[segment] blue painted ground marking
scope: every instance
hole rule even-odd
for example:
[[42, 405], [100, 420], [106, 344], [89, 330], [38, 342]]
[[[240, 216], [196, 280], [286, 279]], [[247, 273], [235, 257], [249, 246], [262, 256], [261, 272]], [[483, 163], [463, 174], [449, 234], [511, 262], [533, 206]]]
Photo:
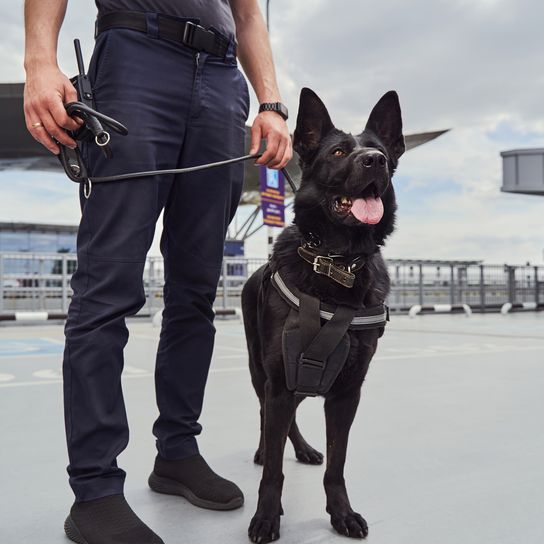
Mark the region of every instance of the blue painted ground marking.
[[4, 339], [0, 340], [0, 358], [49, 355], [54, 354], [59, 354], [63, 352], [64, 347], [62, 343], [44, 338], [26, 338], [24, 339]]

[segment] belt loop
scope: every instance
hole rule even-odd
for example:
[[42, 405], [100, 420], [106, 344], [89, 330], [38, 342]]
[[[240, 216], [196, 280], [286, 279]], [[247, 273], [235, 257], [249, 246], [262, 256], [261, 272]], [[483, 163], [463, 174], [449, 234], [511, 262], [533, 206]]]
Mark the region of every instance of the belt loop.
[[225, 60], [230, 61], [236, 61], [237, 59], [237, 51], [236, 42], [235, 40], [231, 38], [228, 45], [225, 55]]
[[147, 34], [150, 38], [159, 39], [158, 17], [158, 13], [146, 12]]

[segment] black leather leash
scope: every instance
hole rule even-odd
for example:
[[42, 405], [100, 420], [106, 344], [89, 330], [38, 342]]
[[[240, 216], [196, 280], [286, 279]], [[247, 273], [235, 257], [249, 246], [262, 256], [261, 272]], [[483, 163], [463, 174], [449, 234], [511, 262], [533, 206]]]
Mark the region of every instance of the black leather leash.
[[[261, 157], [263, 153], [250, 154], [242, 156], [204, 164], [180, 168], [132, 172], [100, 177], [89, 176], [85, 165], [78, 147], [73, 150], [64, 145], [59, 143], [60, 149], [59, 160], [70, 180], [78, 183], [85, 182], [85, 196], [89, 197], [93, 184], [128, 180], [160, 175], [183, 174], [251, 160], [255, 160]], [[101, 113], [81, 102], [72, 102], [65, 105], [66, 111], [72, 117], [82, 119], [83, 125], [76, 131], [70, 134], [77, 141], [86, 140], [94, 137], [95, 144], [101, 147], [108, 158], [113, 156], [109, 147], [110, 135], [106, 127], [122, 135], [128, 135], [128, 129], [116, 120]], [[283, 167], [282, 171], [294, 194], [298, 189], [287, 170]]]
[[[78, 101], [65, 104], [65, 108], [68, 115], [73, 118], [78, 118], [84, 123], [76, 130], [67, 132], [77, 142], [94, 140], [95, 144], [101, 148], [106, 158], [112, 158], [112, 152], [109, 145], [111, 137], [109, 129], [123, 136], [128, 135], [128, 129], [118, 121], [99, 112], [94, 108], [93, 99], [93, 92], [90, 81], [86, 73], [79, 40], [75, 38], [74, 43], [79, 74], [70, 79], [78, 94]], [[58, 157], [61, 164], [69, 179], [77, 183], [84, 183], [84, 194], [87, 199], [90, 195], [93, 184], [137, 179], [151, 176], [181, 174], [198, 171], [260, 158], [262, 153], [251, 154], [210, 163], [182, 168], [142, 171], [106, 176], [90, 177], [78, 146], [73, 150], [57, 141], [60, 149]], [[298, 190], [289, 173], [283, 167], [282, 172], [294, 193]]]

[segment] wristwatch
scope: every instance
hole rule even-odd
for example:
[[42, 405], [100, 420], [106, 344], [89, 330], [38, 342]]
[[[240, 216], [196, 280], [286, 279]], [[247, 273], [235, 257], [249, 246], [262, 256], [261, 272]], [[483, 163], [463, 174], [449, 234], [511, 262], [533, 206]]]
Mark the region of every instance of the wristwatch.
[[259, 107], [259, 113], [266, 111], [273, 111], [279, 114], [284, 120], [288, 120], [288, 110], [286, 106], [280, 102], [276, 102], [272, 103], [261, 103]]

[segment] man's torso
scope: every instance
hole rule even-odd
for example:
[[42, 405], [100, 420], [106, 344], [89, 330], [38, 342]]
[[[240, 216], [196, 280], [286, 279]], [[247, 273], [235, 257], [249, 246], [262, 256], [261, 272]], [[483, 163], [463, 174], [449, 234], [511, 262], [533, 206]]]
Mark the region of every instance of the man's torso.
[[200, 24], [205, 27], [213, 27], [228, 37], [235, 37], [235, 26], [230, 5], [229, 0], [95, 0], [99, 13], [100, 14], [112, 11], [146, 11], [160, 13], [173, 16], [182, 17], [196, 18], [200, 19]]

